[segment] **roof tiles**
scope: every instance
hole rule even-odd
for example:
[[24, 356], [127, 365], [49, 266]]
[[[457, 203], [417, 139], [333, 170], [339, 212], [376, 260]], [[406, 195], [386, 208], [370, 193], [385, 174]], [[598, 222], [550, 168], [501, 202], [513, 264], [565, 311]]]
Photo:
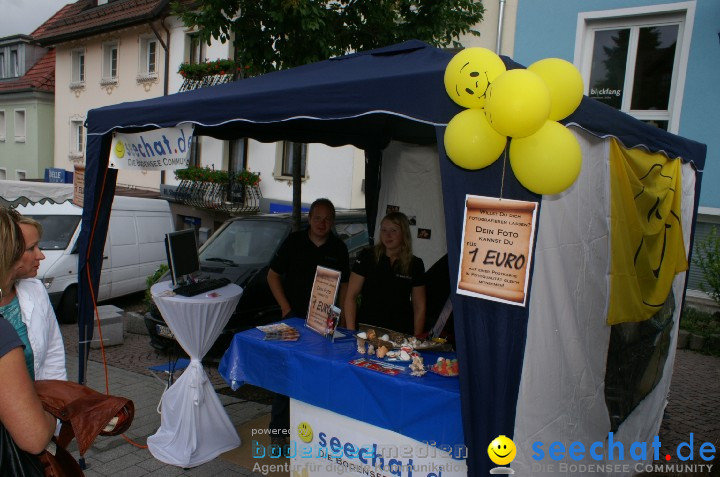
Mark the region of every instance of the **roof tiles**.
[[55, 85], [55, 49], [49, 51], [28, 70], [24, 76], [13, 80], [0, 81], [0, 93], [9, 93], [21, 90], [25, 90], [29, 89], [54, 93]]
[[170, 1], [168, 0], [116, 0], [100, 6], [93, 6], [96, 0], [78, 0], [77, 2], [64, 6], [52, 17], [31, 34], [34, 38], [45, 44], [61, 42], [116, 29], [120, 27], [138, 23], [156, 17]]

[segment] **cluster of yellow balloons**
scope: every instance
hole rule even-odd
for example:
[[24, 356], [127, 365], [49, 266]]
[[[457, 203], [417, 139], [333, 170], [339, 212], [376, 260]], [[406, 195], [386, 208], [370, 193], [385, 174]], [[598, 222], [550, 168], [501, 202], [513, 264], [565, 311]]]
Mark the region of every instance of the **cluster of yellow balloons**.
[[569, 116], [580, 104], [583, 94], [583, 82], [579, 71], [569, 62], [556, 58], [548, 58], [535, 62], [526, 69], [507, 70], [499, 56], [484, 47], [466, 48], [454, 56], [446, 67], [444, 79], [446, 91], [455, 102], [468, 109], [457, 114], [448, 124], [444, 138], [445, 149], [449, 158], [460, 167], [473, 170], [487, 167], [499, 158], [511, 137], [509, 149], [510, 163], [517, 179], [528, 189], [538, 194], [557, 194], [571, 186], [579, 175], [582, 161], [580, 145], [571, 132], [557, 121]]

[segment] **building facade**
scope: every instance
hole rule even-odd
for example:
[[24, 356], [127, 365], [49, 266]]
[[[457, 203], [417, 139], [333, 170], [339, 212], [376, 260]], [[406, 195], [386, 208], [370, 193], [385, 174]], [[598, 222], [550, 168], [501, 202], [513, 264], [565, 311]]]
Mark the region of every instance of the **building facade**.
[[10, 37], [0, 38], [0, 179], [20, 180], [42, 178], [45, 168], [53, 166], [53, 148], [54, 132], [53, 128], [54, 106], [54, 64], [55, 52], [39, 46], [28, 35], [15, 35]]
[[[234, 44], [212, 41], [209, 46], [198, 39], [197, 31], [187, 27], [176, 17], [170, 15], [169, 0], [80, 0], [64, 7], [33, 34], [45, 46], [54, 48], [56, 52], [56, 89], [54, 167], [72, 170], [75, 166], [84, 164], [85, 131], [83, 126], [88, 110], [107, 105], [177, 93], [183, 89], [184, 78], [178, 72], [181, 63], [198, 63], [234, 57]], [[251, 140], [222, 141], [202, 136], [195, 143], [191, 158], [191, 165], [235, 172], [245, 169], [261, 174], [264, 211], [285, 207], [292, 201], [291, 166], [293, 154], [302, 154], [303, 180], [302, 202], [308, 204], [318, 197], [328, 197], [341, 208], [363, 207], [364, 155], [353, 147], [332, 148], [319, 144], [306, 145], [287, 143], [264, 144]], [[118, 184], [171, 192], [179, 183], [172, 172], [142, 172], [119, 170]], [[209, 210], [201, 210], [177, 204], [178, 228], [193, 227], [212, 232], [228, 216]]]
[[[152, 98], [165, 94], [166, 66], [165, 61], [168, 31], [163, 22], [169, 15], [168, 0], [129, 0], [121, 2], [109, 2], [101, 0], [80, 0], [64, 7], [32, 34], [41, 44], [55, 49], [56, 55], [55, 73], [56, 77], [54, 166], [72, 171], [75, 167], [84, 165], [85, 137], [84, 123], [88, 110], [107, 105]], [[160, 181], [160, 172], [123, 171], [118, 173], [118, 183], [157, 189]]]
[[[720, 3], [714, 0], [673, 1], [669, 0], [586, 0], [578, 3], [561, 0], [500, 0], [487, 6], [496, 8], [505, 3], [505, 33], [513, 32], [512, 40], [504, 40], [502, 52], [525, 66], [543, 58], [556, 57], [572, 62], [580, 71], [585, 83], [585, 94], [651, 124], [687, 138], [706, 144], [708, 148], [699, 201], [698, 221], [695, 236], [695, 245], [709, 235], [711, 228], [720, 225], [720, 182], [720, 136], [716, 131], [716, 110], [720, 105], [720, 91], [716, 86], [720, 66], [718, 21], [720, 17]], [[697, 266], [691, 265], [688, 281], [688, 296], [701, 301], [707, 297], [698, 290], [703, 275]]]

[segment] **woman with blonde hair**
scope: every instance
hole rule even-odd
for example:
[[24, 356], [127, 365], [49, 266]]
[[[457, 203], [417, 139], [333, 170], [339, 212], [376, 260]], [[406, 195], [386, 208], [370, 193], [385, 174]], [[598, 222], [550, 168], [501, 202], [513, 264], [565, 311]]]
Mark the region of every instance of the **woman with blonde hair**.
[[[22, 349], [24, 345], [13, 328], [4, 318], [0, 318], [0, 395], [0, 426], [3, 433], [7, 432], [18, 447], [31, 454], [38, 454], [43, 450], [50, 440], [56, 427], [56, 419], [44, 410], [35, 390], [27, 369]], [[21, 231], [6, 209], [0, 207], [0, 297], [4, 297], [14, 279], [14, 270], [17, 262], [24, 251], [24, 244]], [[14, 463], [12, 456], [3, 454], [3, 459], [0, 463], [0, 469], [13, 473], [11, 467]]]
[[25, 344], [25, 353], [30, 375], [34, 380], [52, 379], [67, 380], [64, 346], [61, 333], [46, 288], [36, 277], [40, 263], [45, 258], [39, 246], [42, 230], [41, 224], [30, 217], [25, 217], [14, 211], [9, 211], [10, 215], [21, 231], [25, 246], [19, 260], [14, 265], [14, 279], [9, 284], [0, 301], [0, 313], [12, 324]]
[[[417, 336], [424, 332], [426, 307], [426, 299], [423, 261], [412, 254], [412, 242], [409, 220], [403, 213], [395, 211], [386, 215], [380, 223], [380, 239], [374, 247], [363, 250], [353, 266], [349, 281], [344, 308], [346, 324], [349, 329], [355, 329], [358, 323], [380, 326], [396, 331]], [[360, 294], [360, 301], [359, 310], [357, 298]]]

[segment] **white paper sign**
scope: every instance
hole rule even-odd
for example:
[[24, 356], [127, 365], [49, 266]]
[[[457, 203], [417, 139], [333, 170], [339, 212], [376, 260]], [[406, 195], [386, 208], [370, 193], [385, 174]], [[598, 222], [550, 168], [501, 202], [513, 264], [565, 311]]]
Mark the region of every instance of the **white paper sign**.
[[525, 307], [526, 302], [529, 274], [532, 257], [535, 223], [538, 203], [479, 196], [467, 195], [466, 199], [457, 293]]
[[116, 169], [143, 170], [169, 170], [182, 169], [188, 167], [192, 141], [193, 125], [184, 125], [174, 128], [166, 128], [131, 134], [114, 133], [112, 141], [108, 167]]

